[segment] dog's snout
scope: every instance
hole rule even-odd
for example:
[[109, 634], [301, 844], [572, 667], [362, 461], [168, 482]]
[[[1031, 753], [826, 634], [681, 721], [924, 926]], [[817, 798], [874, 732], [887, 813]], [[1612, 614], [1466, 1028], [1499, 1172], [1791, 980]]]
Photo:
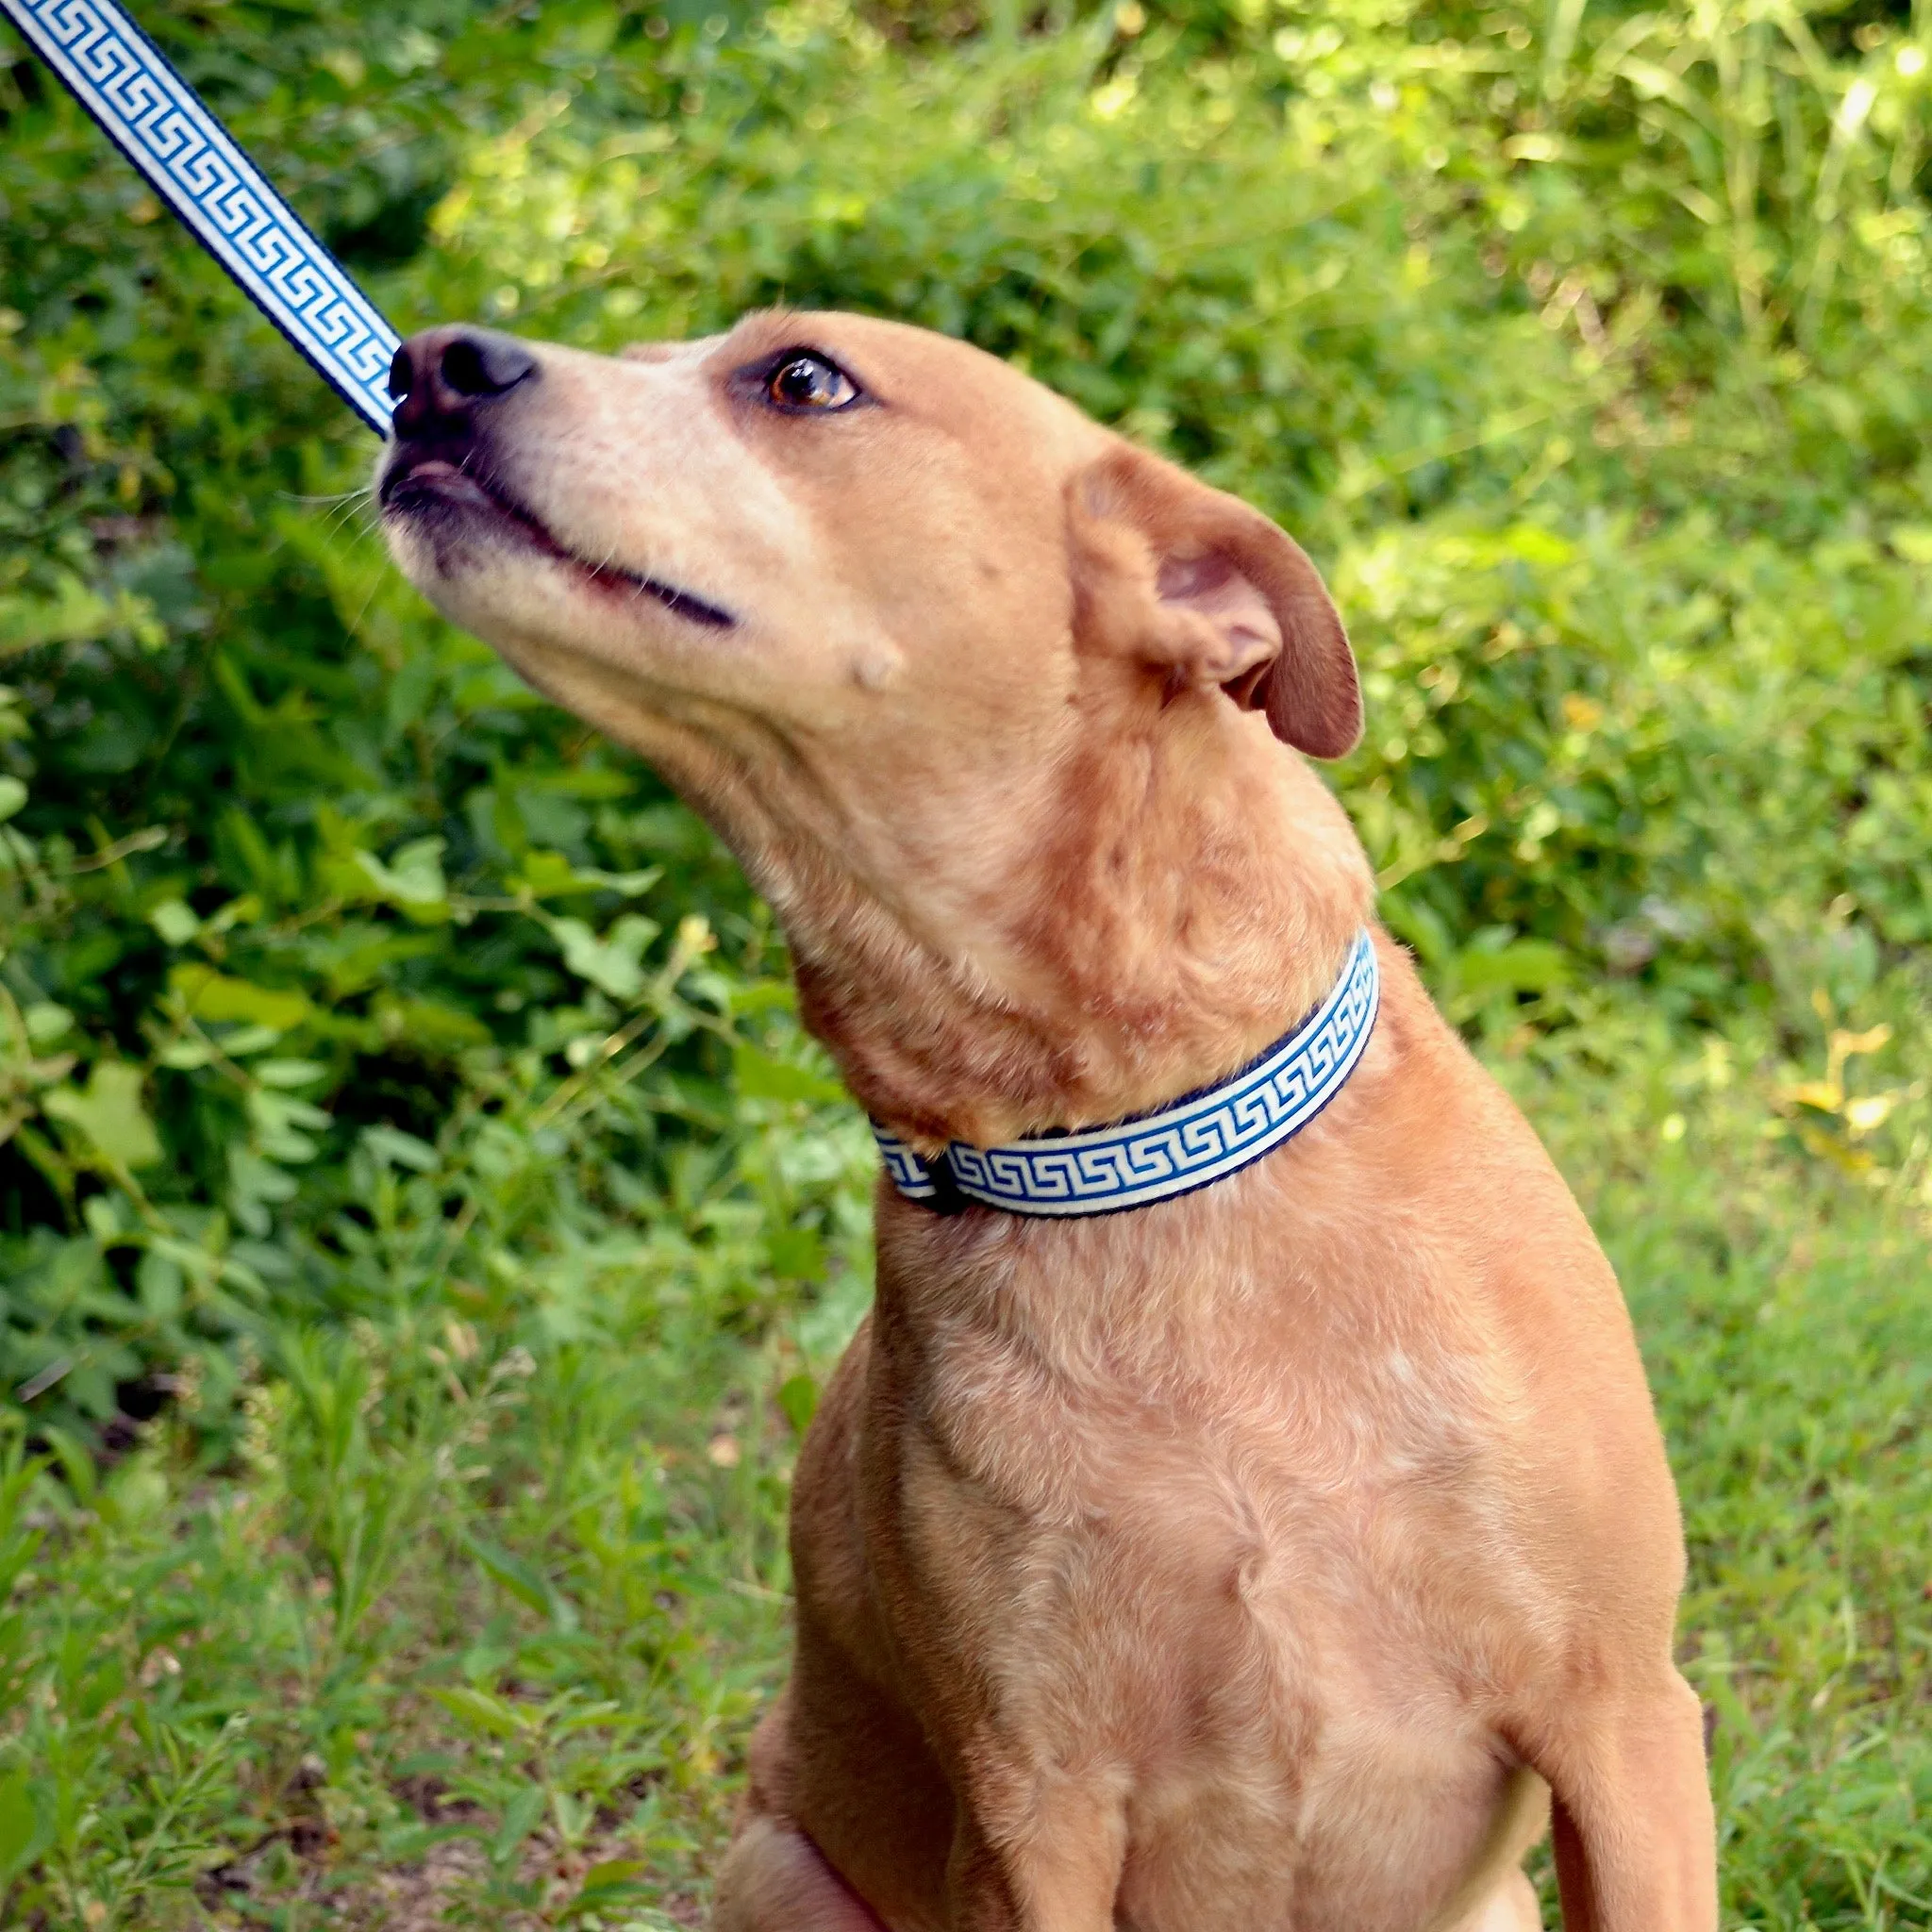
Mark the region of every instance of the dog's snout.
[[400, 345], [391, 366], [388, 390], [396, 402], [392, 422], [398, 437], [465, 425], [477, 409], [538, 376], [540, 365], [536, 357], [518, 340], [492, 332], [465, 326], [444, 327], [419, 332]]

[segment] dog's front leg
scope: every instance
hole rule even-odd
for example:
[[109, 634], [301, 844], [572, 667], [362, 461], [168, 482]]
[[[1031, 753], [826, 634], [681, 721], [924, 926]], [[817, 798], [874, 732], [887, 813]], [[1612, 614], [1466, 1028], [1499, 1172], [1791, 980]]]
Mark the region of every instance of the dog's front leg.
[[1705, 1759], [1701, 1707], [1690, 1688], [1673, 1671], [1666, 1685], [1651, 1694], [1608, 1696], [1565, 1710], [1549, 1727], [1545, 1746], [1534, 1761], [1554, 1793], [1553, 1839], [1566, 1932], [1716, 1932], [1718, 1922], [1714, 1824]]
[[740, 1828], [718, 1877], [710, 1932], [886, 1932], [882, 1922], [832, 1870], [815, 1845], [796, 1828], [768, 1816], [753, 1815]]
[[1111, 1932], [1125, 1847], [1124, 1806], [1114, 1792], [1087, 1784], [1058, 1780], [1034, 1793], [1023, 1815], [1014, 1805], [997, 1807], [998, 1824], [968, 1807], [956, 1835], [948, 1874], [953, 1932]]

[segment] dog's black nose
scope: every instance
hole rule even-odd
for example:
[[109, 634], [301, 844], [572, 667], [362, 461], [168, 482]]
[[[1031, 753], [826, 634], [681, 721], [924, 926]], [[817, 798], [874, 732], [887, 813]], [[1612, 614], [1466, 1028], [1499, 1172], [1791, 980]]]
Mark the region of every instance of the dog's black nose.
[[388, 387], [397, 405], [393, 412], [394, 433], [399, 437], [466, 427], [477, 408], [537, 376], [540, 365], [534, 354], [513, 338], [464, 325], [447, 325], [416, 333], [400, 346], [391, 363]]

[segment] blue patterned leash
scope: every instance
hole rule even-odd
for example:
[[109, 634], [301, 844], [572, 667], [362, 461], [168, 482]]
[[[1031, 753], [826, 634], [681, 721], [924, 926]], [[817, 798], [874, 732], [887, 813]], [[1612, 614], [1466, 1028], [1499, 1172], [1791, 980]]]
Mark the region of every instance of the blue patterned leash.
[[320, 375], [380, 436], [390, 434], [391, 408], [386, 378], [400, 340], [396, 333], [267, 180], [149, 39], [112, 0], [0, 0], [3, 11], [168, 206]]

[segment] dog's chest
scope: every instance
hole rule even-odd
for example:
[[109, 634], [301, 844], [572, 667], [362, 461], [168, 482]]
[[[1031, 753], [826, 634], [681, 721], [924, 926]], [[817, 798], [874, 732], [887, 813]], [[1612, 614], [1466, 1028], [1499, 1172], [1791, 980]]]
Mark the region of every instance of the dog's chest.
[[1372, 1320], [1286, 1341], [1274, 1310], [1236, 1307], [1208, 1324], [1136, 1334], [1118, 1324], [964, 1322], [935, 1327], [924, 1358], [916, 1425], [904, 1436], [905, 1531], [954, 1666], [986, 1688], [983, 1748], [1015, 1813], [1038, 1809], [1060, 1782], [1091, 1782], [1122, 1793], [1128, 1838], [1124, 1924], [1294, 1926], [1298, 1894], [1312, 1923], [1419, 1924], [1479, 1841], [1506, 1776], [1471, 1689], [1508, 1672], [1492, 1634], [1530, 1623], [1499, 1451], [1507, 1405], [1475, 1338], [1423, 1339]]

